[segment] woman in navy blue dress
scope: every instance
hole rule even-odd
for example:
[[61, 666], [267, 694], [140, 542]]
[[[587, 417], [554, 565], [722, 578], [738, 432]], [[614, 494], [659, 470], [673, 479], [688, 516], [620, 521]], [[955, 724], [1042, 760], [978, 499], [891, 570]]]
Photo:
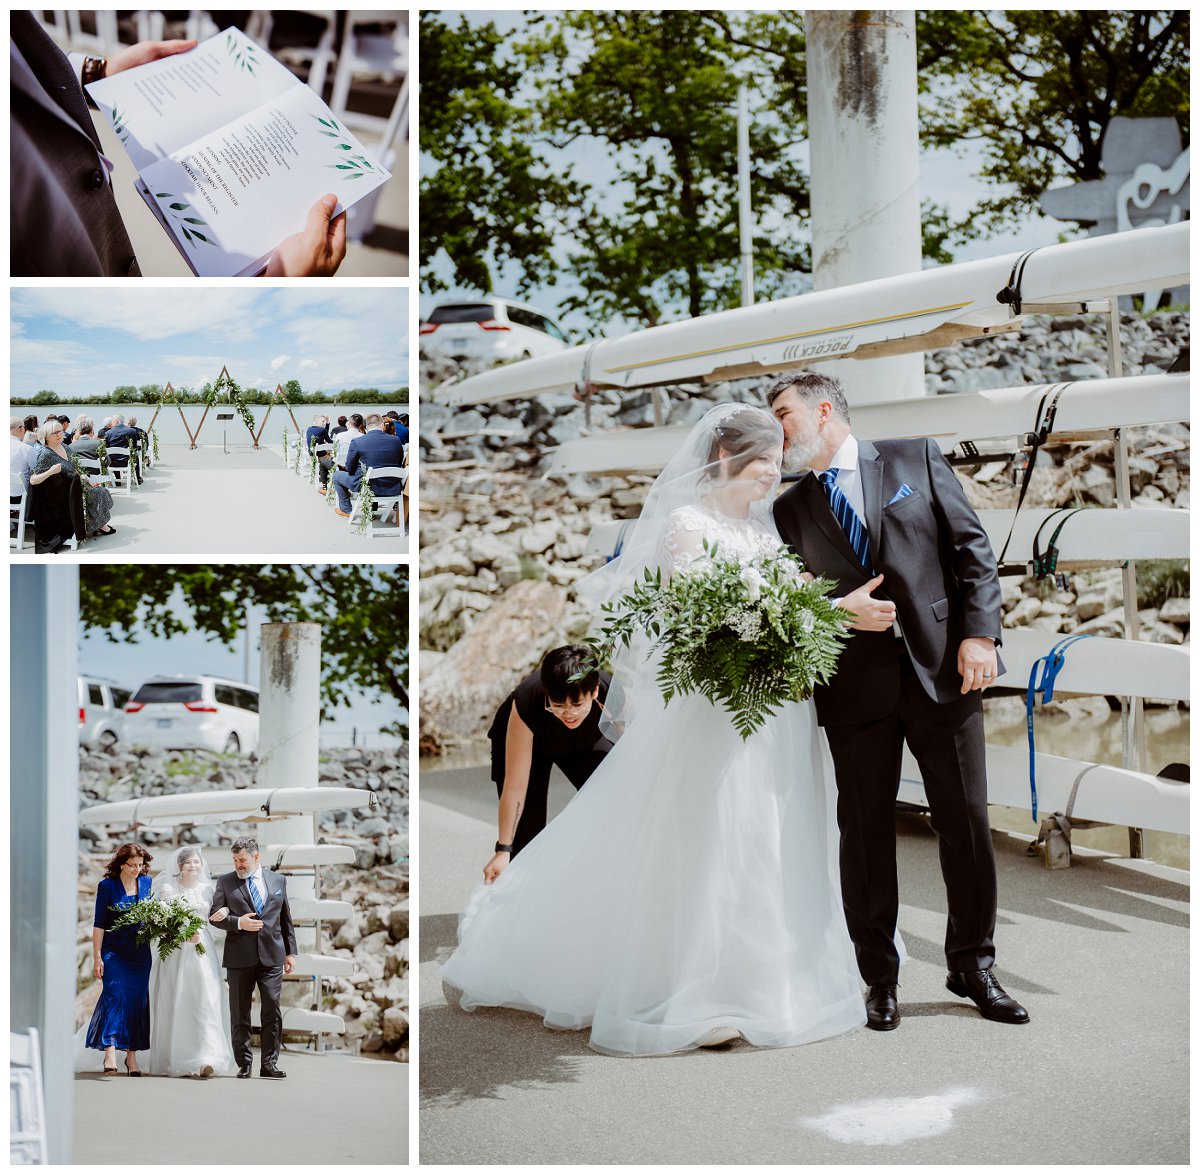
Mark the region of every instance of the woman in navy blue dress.
[[86, 1039], [87, 1048], [104, 1050], [104, 1074], [117, 1074], [115, 1049], [125, 1050], [125, 1067], [130, 1076], [141, 1076], [135, 1052], [150, 1048], [149, 983], [152, 962], [150, 946], [136, 944], [137, 927], [131, 926], [108, 930], [118, 916], [112, 907], [123, 909], [150, 895], [152, 881], [148, 872], [151, 856], [141, 844], [127, 843], [118, 848], [98, 885], [93, 930], [94, 975], [103, 982], [102, 994], [91, 1019]]

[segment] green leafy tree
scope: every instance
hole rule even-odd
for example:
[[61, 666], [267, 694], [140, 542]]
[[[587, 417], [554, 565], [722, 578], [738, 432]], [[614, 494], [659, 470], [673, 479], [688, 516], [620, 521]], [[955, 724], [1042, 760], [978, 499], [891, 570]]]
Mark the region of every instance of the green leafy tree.
[[474, 26], [463, 16], [455, 26], [434, 13], [422, 13], [419, 32], [422, 79], [421, 149], [432, 166], [425, 167], [420, 186], [421, 260], [425, 288], [433, 292], [446, 287], [430, 263], [441, 252], [449, 259], [456, 284], [490, 292], [496, 268], [514, 262], [519, 274], [517, 287], [524, 292], [552, 280], [557, 264], [553, 255], [562, 210], [572, 204], [574, 185], [568, 176], [556, 174], [534, 149], [535, 125], [531, 111], [516, 98], [527, 65], [521, 58], [502, 53], [505, 38], [492, 23]]
[[997, 189], [951, 229], [959, 242], [998, 232], [1036, 212], [1040, 195], [1053, 185], [1102, 178], [1101, 152], [1104, 133], [1113, 117], [1174, 117], [1188, 142], [1190, 17], [1187, 10], [1025, 10], [931, 10], [917, 14], [923, 144], [950, 148], [977, 141], [983, 145], [984, 163], [979, 175]]
[[[88, 629], [101, 629], [113, 643], [134, 643], [146, 637], [169, 637], [198, 629], [231, 648], [243, 628], [247, 601], [263, 607], [272, 621], [315, 622], [322, 624], [322, 702], [329, 707], [340, 706], [356, 694], [391, 696], [408, 709], [408, 572], [405, 566], [313, 565], [171, 565], [123, 564], [118, 567], [88, 565], [81, 568], [81, 622]], [[398, 732], [407, 738], [406, 726]]]
[[55, 391], [44, 388], [28, 399], [27, 403], [34, 405], [51, 405], [60, 403], [60, 397]]
[[289, 404], [294, 404], [302, 402], [304, 398], [303, 390], [299, 381], [295, 379], [291, 379], [284, 383], [282, 390], [285, 402]]

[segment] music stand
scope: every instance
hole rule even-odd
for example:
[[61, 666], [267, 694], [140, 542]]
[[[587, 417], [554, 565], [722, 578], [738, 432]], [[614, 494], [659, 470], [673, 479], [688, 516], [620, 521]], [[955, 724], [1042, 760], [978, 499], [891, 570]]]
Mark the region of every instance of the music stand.
[[[219, 412], [217, 414], [217, 420], [221, 422], [228, 422], [234, 418], [234, 412]], [[227, 444], [227, 429], [223, 429], [223, 450], [225, 455], [229, 455]]]

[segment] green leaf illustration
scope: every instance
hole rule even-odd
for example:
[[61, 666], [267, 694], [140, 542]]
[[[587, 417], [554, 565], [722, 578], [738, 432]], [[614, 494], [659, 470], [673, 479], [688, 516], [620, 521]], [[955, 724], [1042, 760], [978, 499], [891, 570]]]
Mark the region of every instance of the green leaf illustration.
[[174, 202], [170, 204], [170, 208], [174, 210], [184, 210], [190, 206], [184, 202]]
[[193, 217], [184, 217], [183, 219], [187, 224], [202, 225], [206, 225], [206, 221], [202, 219]]

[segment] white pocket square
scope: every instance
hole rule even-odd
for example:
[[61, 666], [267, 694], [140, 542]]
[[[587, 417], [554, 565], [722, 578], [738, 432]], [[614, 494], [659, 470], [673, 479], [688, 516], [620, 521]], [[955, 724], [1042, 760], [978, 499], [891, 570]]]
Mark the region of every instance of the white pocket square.
[[914, 491], [904, 482], [887, 504], [889, 506], [911, 495]]

